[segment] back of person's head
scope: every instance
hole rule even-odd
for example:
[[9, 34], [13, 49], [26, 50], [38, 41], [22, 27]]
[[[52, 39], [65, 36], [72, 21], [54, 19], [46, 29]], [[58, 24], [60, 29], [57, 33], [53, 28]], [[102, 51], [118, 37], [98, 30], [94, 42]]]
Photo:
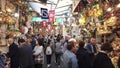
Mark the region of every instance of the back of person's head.
[[58, 41], [56, 42], [60, 42], [60, 38], [55, 39]]
[[79, 43], [79, 47], [82, 47], [83, 48], [85, 44], [85, 42], [80, 40]]
[[22, 38], [19, 38], [18, 41], [18, 43], [24, 43], [26, 41]]
[[114, 49], [113, 48], [111, 44], [107, 42], [108, 43], [103, 43], [101, 47], [101, 50], [105, 51], [110, 52]]
[[38, 45], [41, 46], [43, 44], [41, 39], [37, 39]]
[[74, 43], [75, 42], [71, 41], [67, 43], [67, 48], [68, 50], [72, 50], [73, 46], [74, 48]]
[[48, 45], [50, 45], [51, 41], [52, 40], [48, 39]]

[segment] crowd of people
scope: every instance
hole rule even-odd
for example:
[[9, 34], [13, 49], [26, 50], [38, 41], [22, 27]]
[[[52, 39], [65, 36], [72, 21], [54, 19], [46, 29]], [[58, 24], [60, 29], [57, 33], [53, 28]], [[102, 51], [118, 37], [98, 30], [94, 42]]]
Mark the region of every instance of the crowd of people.
[[[73, 37], [69, 35], [65, 37], [59, 34], [55, 36], [50, 35], [46, 36], [43, 36], [39, 34], [35, 35], [26, 35], [22, 37], [18, 38], [14, 38], [11, 36], [10, 35], [7, 39], [8, 44], [10, 45], [9, 47], [9, 51], [6, 53], [2, 53], [2, 51], [0, 51], [0, 68], [43, 68], [43, 65], [45, 61], [45, 58], [46, 56], [47, 68], [49, 68], [51, 67], [51, 63], [52, 55], [55, 55], [55, 63], [57, 64], [58, 68], [115, 68], [115, 67], [111, 60], [111, 56], [112, 54], [113, 48], [111, 44], [112, 43], [102, 43], [100, 47], [98, 47], [97, 43], [95, 38], [91, 38], [89, 42], [87, 42], [83, 40], [76, 40], [74, 35]], [[116, 67], [120, 67], [120, 59], [118, 59], [118, 66]], [[10, 63], [6, 63], [9, 61], [10, 61]]]

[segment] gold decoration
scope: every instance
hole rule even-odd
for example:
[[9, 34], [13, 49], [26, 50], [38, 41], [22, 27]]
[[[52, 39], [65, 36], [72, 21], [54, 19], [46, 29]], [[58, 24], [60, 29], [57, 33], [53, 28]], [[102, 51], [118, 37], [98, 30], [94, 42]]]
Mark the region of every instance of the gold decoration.
[[6, 18], [5, 16], [5, 21], [6, 23], [11, 25], [15, 23], [15, 19], [13, 17], [9, 16], [7, 16]]
[[96, 5], [92, 7], [88, 7], [88, 14], [90, 17], [94, 17], [95, 18], [101, 15], [102, 15], [103, 11], [102, 12], [102, 7], [101, 9], [99, 4], [96, 4]]
[[81, 14], [81, 16], [79, 20], [80, 25], [86, 25], [87, 23], [87, 16], [86, 18], [85, 14]]
[[114, 17], [110, 17], [107, 21], [106, 19], [105, 23], [108, 27], [109, 26], [114, 26], [115, 25], [117, 21], [117, 17], [113, 16]]
[[112, 33], [110, 29], [106, 28], [108, 27], [104, 25], [102, 25], [98, 27], [97, 30], [98, 34], [102, 35], [103, 34], [108, 34]]

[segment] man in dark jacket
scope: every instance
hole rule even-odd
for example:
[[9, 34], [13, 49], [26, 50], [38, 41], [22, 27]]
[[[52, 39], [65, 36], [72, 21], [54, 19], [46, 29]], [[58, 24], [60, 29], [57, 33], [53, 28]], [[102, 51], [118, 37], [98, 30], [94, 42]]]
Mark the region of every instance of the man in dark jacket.
[[97, 50], [96, 39], [95, 38], [91, 38], [90, 43], [88, 43], [85, 47], [87, 50], [90, 56], [91, 60], [91, 61], [92, 66], [94, 61], [95, 55], [96, 55], [98, 51]]
[[80, 41], [79, 44], [79, 48], [76, 54], [77, 56], [79, 68], [91, 68], [92, 66], [91, 67], [91, 63], [90, 59], [91, 59], [88, 52], [84, 47], [85, 43], [82, 41]]
[[19, 62], [20, 68], [33, 68], [34, 67], [33, 64], [34, 66], [33, 62], [32, 51], [32, 47], [30, 45], [26, 44], [25, 40], [24, 39], [20, 39], [18, 40], [19, 46], [19, 55], [20, 53], [19, 58]]
[[111, 44], [109, 43], [103, 43], [101, 47], [101, 51], [97, 54], [94, 61], [93, 68], [115, 68], [109, 56], [107, 55], [110, 54], [113, 50], [113, 48]]
[[19, 59], [19, 54], [18, 49], [19, 51], [18, 46], [18, 45], [14, 43], [14, 39], [13, 38], [9, 38], [8, 40], [8, 44], [10, 44], [9, 49], [9, 51], [6, 55], [7, 57], [11, 59], [10, 62], [10, 68], [18, 68], [19, 67], [19, 63], [17, 62], [19, 62], [18, 57]]

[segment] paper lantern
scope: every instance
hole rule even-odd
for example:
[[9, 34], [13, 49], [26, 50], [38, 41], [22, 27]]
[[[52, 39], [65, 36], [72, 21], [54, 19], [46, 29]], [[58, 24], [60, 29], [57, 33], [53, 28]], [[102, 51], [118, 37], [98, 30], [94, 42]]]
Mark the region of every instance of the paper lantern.
[[47, 23], [44, 19], [42, 22], [42, 26], [45, 26], [43, 27], [47, 26]]
[[52, 27], [49, 23], [47, 27], [49, 31], [50, 29], [51, 31]]

